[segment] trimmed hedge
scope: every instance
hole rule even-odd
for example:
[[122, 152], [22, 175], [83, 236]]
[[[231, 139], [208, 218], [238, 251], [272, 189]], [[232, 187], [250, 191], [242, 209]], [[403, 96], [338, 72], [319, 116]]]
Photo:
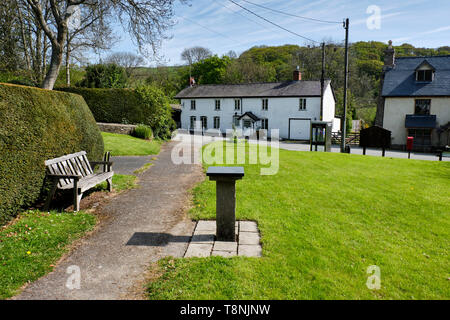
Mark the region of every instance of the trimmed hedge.
[[74, 93], [82, 96], [91, 110], [97, 122], [112, 123], [137, 124], [142, 122], [145, 115], [139, 103], [139, 95], [134, 90], [128, 89], [99, 89], [71, 87], [62, 87], [55, 90]]
[[172, 131], [176, 129], [176, 125], [172, 118], [172, 113], [168, 99], [160, 89], [153, 86], [140, 86], [136, 90], [130, 89], [108, 89], [71, 87], [67, 88], [57, 88], [57, 90], [78, 94], [82, 96], [91, 110], [97, 122], [127, 124], [145, 124], [152, 128], [154, 136], [163, 139], [170, 139]]
[[9, 84], [0, 84], [0, 219], [0, 226], [14, 217], [21, 208], [32, 205], [39, 197], [43, 189], [45, 174], [44, 160], [83, 150], [87, 152], [90, 160], [100, 160], [104, 149], [102, 136], [90, 111], [82, 97], [78, 95]]

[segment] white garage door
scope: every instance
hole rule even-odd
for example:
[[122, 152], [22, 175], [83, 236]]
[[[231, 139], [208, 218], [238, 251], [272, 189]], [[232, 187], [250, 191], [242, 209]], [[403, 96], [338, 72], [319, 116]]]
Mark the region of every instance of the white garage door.
[[293, 140], [310, 140], [310, 132], [311, 120], [303, 120], [291, 119], [290, 122], [290, 139]]

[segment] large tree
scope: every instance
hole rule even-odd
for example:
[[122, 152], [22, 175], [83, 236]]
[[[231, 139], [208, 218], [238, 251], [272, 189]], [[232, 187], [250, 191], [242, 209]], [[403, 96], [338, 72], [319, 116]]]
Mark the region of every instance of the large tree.
[[[175, 0], [21, 0], [26, 2], [25, 9], [29, 8], [36, 21], [37, 26], [42, 29], [51, 46], [51, 55], [49, 67], [41, 86], [47, 89], [52, 89], [59, 73], [63, 61], [64, 51], [67, 44], [69, 18], [76, 12], [75, 8], [79, 6], [82, 12], [87, 10], [91, 14], [85, 15], [86, 19], [81, 19], [78, 29], [84, 30], [101, 19], [105, 26], [110, 25], [117, 19], [129, 34], [142, 54], [156, 53], [162, 39], [166, 38], [165, 31], [172, 25], [173, 7]], [[46, 5], [51, 14], [46, 15]]]
[[197, 46], [197, 47], [188, 48], [184, 49], [181, 55], [182, 60], [186, 62], [189, 66], [190, 65], [200, 62], [206, 59], [211, 57], [213, 55], [211, 51], [212, 50], [210, 50], [206, 48]]

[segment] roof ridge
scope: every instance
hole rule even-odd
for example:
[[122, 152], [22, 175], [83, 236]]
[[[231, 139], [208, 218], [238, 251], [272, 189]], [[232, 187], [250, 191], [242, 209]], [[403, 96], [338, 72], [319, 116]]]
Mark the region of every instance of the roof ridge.
[[[233, 86], [248, 85], [252, 85], [271, 84], [281, 84], [285, 83], [304, 82], [320, 82], [320, 80], [300, 80], [298, 81], [294, 80], [290, 80], [286, 81], [266, 82], [239, 83], [233, 83], [229, 84], [225, 83], [221, 84], [197, 84], [193, 87], [204, 86]], [[325, 79], [325, 81], [331, 81], [331, 79]]]
[[435, 58], [443, 58], [448, 57], [446, 58], [450, 57], [450, 55], [438, 55], [434, 56], [417, 56], [411, 57], [413, 56], [407, 57], [396, 57], [396, 59], [418, 59]]

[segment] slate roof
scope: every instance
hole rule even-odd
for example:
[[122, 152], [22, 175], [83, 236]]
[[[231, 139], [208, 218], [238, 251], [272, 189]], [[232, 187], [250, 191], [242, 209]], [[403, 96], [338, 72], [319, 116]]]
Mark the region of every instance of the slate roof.
[[[181, 99], [208, 98], [253, 98], [276, 97], [320, 97], [321, 86], [320, 81], [289, 81], [287, 82], [265, 83], [242, 84], [220, 85], [199, 85], [186, 88], [177, 94], [174, 98]], [[326, 79], [325, 84], [325, 88], [331, 81]]]
[[[383, 97], [420, 97], [443, 96], [450, 96], [450, 56], [418, 57], [396, 58], [395, 67], [386, 72], [382, 93]], [[435, 68], [435, 79], [431, 82], [416, 82], [415, 72], [416, 68], [423, 64], [426, 61]]]

